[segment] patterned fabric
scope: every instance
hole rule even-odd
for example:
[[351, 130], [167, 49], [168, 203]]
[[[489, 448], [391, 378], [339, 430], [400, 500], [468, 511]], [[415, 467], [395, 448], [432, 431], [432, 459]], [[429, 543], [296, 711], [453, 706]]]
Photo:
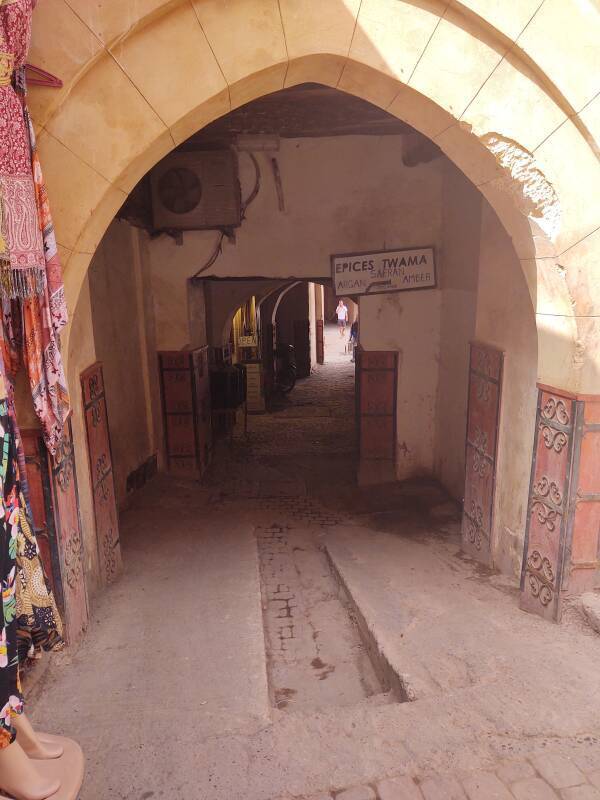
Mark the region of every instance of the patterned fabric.
[[26, 498], [24, 472], [25, 457], [15, 415], [10, 384], [6, 381], [2, 364], [0, 361], [0, 579], [2, 583], [2, 614], [0, 633], [0, 749], [14, 741], [15, 732], [11, 722], [12, 716], [23, 711], [19, 672], [19, 665], [37, 649], [54, 650], [64, 646], [62, 623], [41, 562], [40, 553], [31, 522], [31, 512]]
[[[32, 0], [14, 0], [9, 6], [0, 6], [0, 47], [14, 56], [15, 70], [12, 86], [0, 86], [0, 195], [4, 241], [5, 268], [0, 267], [0, 293], [3, 297], [4, 339], [10, 342], [11, 359], [6, 362], [8, 371], [13, 375], [22, 359], [27, 368], [35, 412], [40, 420], [46, 445], [53, 455], [56, 451], [71, 407], [57, 334], [67, 324], [67, 313], [61, 268], [47, 194], [36, 146], [34, 129], [25, 102], [24, 62], [31, 32]], [[25, 239], [28, 244], [28, 260], [22, 260]], [[3, 135], [9, 131], [13, 134], [7, 137], [5, 147]], [[2, 258], [2, 247], [0, 243], [0, 262]]]
[[4, 380], [0, 375], [0, 577], [2, 588], [2, 604], [0, 616], [0, 749], [14, 742], [15, 732], [12, 722], [12, 715], [23, 712], [23, 704], [19, 676], [18, 644], [17, 635], [17, 604], [16, 593], [17, 557], [19, 534], [19, 513], [16, 464], [16, 453], [15, 440], [12, 435]]
[[39, 548], [30, 522], [31, 518], [22, 490], [18, 496], [19, 518], [17, 545], [16, 602], [18, 654], [20, 663], [40, 649], [47, 651], [60, 649], [64, 646], [62, 622], [52, 593], [48, 587], [48, 582], [42, 565]]
[[[37, 148], [34, 127], [26, 105], [24, 111], [29, 136], [32, 168], [40, 228], [42, 233], [46, 270], [46, 285], [50, 314], [53, 330], [57, 335], [68, 322], [68, 316], [61, 267], [47, 192]], [[25, 93], [25, 83], [24, 78], [21, 82], [23, 96]]]
[[[26, 297], [43, 292], [46, 279], [44, 251], [35, 197], [29, 137], [23, 111], [23, 103], [12, 84], [0, 80], [0, 195], [2, 199], [2, 234], [0, 242], [0, 292], [6, 297]], [[15, 69], [21, 68], [24, 64], [30, 40], [32, 8], [31, 0], [19, 0], [0, 6], [0, 52], [4, 63], [9, 64]]]
[[16, 471], [19, 488], [19, 534], [17, 552], [17, 599], [18, 645], [19, 660], [22, 664], [27, 657], [33, 656], [35, 651], [60, 649], [64, 645], [62, 621], [46, 576], [44, 570], [34, 531], [33, 520], [29, 499], [25, 453], [17, 419], [14, 398], [14, 388], [10, 374], [5, 368], [5, 363], [10, 363], [11, 354], [2, 335], [3, 331], [0, 325], [0, 377], [7, 390], [8, 411], [11, 429], [15, 442], [16, 462]]

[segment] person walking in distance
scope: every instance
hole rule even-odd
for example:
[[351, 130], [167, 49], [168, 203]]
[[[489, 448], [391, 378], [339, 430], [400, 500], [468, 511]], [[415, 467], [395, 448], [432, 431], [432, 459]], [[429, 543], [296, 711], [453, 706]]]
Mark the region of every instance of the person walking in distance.
[[340, 337], [344, 338], [348, 319], [348, 309], [343, 300], [344, 299], [340, 299], [336, 311], [337, 319], [338, 323], [338, 327], [340, 331]]

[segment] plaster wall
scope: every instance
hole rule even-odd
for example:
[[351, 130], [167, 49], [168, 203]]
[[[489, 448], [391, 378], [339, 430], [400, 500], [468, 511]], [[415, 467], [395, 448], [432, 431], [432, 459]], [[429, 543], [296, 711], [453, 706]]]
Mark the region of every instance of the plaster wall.
[[[279, 151], [255, 154], [261, 170], [260, 191], [247, 210], [245, 220], [235, 233], [235, 242], [223, 239], [221, 255], [201, 277], [329, 278], [331, 253], [418, 244], [429, 238], [431, 227], [429, 221], [439, 203], [444, 158], [412, 168], [403, 166], [401, 158], [404, 136], [346, 136], [317, 138], [281, 139]], [[217, 231], [192, 231], [183, 233], [183, 244], [179, 245], [170, 237], [162, 236], [149, 242], [149, 249], [159, 342], [186, 342], [185, 314], [178, 313], [179, 320], [172, 320], [172, 310], [186, 308], [185, 281], [205, 265], [213, 253], [220, 237]], [[239, 153], [239, 163], [242, 198], [250, 195], [255, 183], [254, 167], [245, 153]], [[279, 210], [275, 186], [269, 161], [272, 156], [278, 159], [286, 210]]]
[[520, 569], [525, 529], [536, 411], [537, 343], [534, 311], [526, 289], [524, 277], [509, 238], [488, 203], [484, 201], [481, 214], [481, 234], [480, 263], [477, 301], [476, 340], [501, 348], [505, 353], [498, 449], [496, 493], [492, 536], [494, 564], [503, 572], [517, 574]]
[[[149, 401], [149, 370], [145, 370], [148, 346], [146, 335], [147, 322], [145, 302], [146, 288], [138, 272], [141, 266], [137, 245], [138, 231], [125, 222], [114, 221], [110, 227], [95, 255], [89, 270], [92, 318], [96, 355], [103, 365], [117, 501], [122, 508], [127, 498], [126, 485], [127, 475], [154, 453], [156, 445]], [[151, 330], [150, 334], [152, 341], [155, 333]]]
[[204, 346], [208, 344], [208, 314], [206, 284], [202, 281], [193, 281], [187, 280], [188, 327], [190, 346], [194, 348]]
[[442, 294], [440, 328], [439, 380], [436, 409], [435, 456], [435, 471], [441, 482], [457, 500], [463, 500], [469, 357], [469, 343], [475, 336], [478, 267], [481, 230], [481, 196], [459, 170], [447, 161], [445, 165], [442, 198], [442, 240], [438, 255], [438, 279]]
[[320, 320], [324, 321], [324, 288], [323, 284], [317, 283], [315, 286], [315, 310], [316, 320]]
[[385, 350], [398, 351], [396, 475], [399, 480], [415, 476], [434, 474], [435, 415], [438, 385], [438, 365], [440, 349], [440, 329], [442, 294], [439, 289], [360, 297], [360, 337], [362, 346], [368, 350]]

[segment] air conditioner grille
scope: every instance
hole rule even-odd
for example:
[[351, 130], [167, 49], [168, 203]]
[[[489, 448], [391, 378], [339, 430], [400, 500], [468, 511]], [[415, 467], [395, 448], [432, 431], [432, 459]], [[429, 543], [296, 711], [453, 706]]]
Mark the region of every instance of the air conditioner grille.
[[231, 227], [239, 226], [241, 221], [240, 208], [240, 192], [236, 156], [232, 150], [174, 152], [161, 161], [151, 172], [153, 219], [154, 226], [156, 230], [173, 229], [186, 230]]

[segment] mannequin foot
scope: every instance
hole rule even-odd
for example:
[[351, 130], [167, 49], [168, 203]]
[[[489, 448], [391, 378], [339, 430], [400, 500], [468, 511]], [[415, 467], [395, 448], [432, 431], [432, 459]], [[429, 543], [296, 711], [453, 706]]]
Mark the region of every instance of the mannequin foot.
[[63, 746], [50, 735], [46, 734], [37, 734], [25, 714], [21, 714], [16, 716], [13, 720], [13, 724], [17, 732], [17, 738], [18, 742], [26, 754], [30, 759], [41, 760], [59, 758], [63, 753]]
[[34, 762], [26, 754], [19, 744], [15, 741], [7, 747], [0, 750], [0, 789], [17, 800], [45, 800], [58, 791], [60, 787], [60, 780], [43, 777], [37, 770]]
[[35, 760], [40, 760], [55, 759], [61, 757], [64, 751], [64, 749], [61, 744], [38, 737], [38, 743], [27, 747], [23, 746], [23, 749], [29, 758]]

